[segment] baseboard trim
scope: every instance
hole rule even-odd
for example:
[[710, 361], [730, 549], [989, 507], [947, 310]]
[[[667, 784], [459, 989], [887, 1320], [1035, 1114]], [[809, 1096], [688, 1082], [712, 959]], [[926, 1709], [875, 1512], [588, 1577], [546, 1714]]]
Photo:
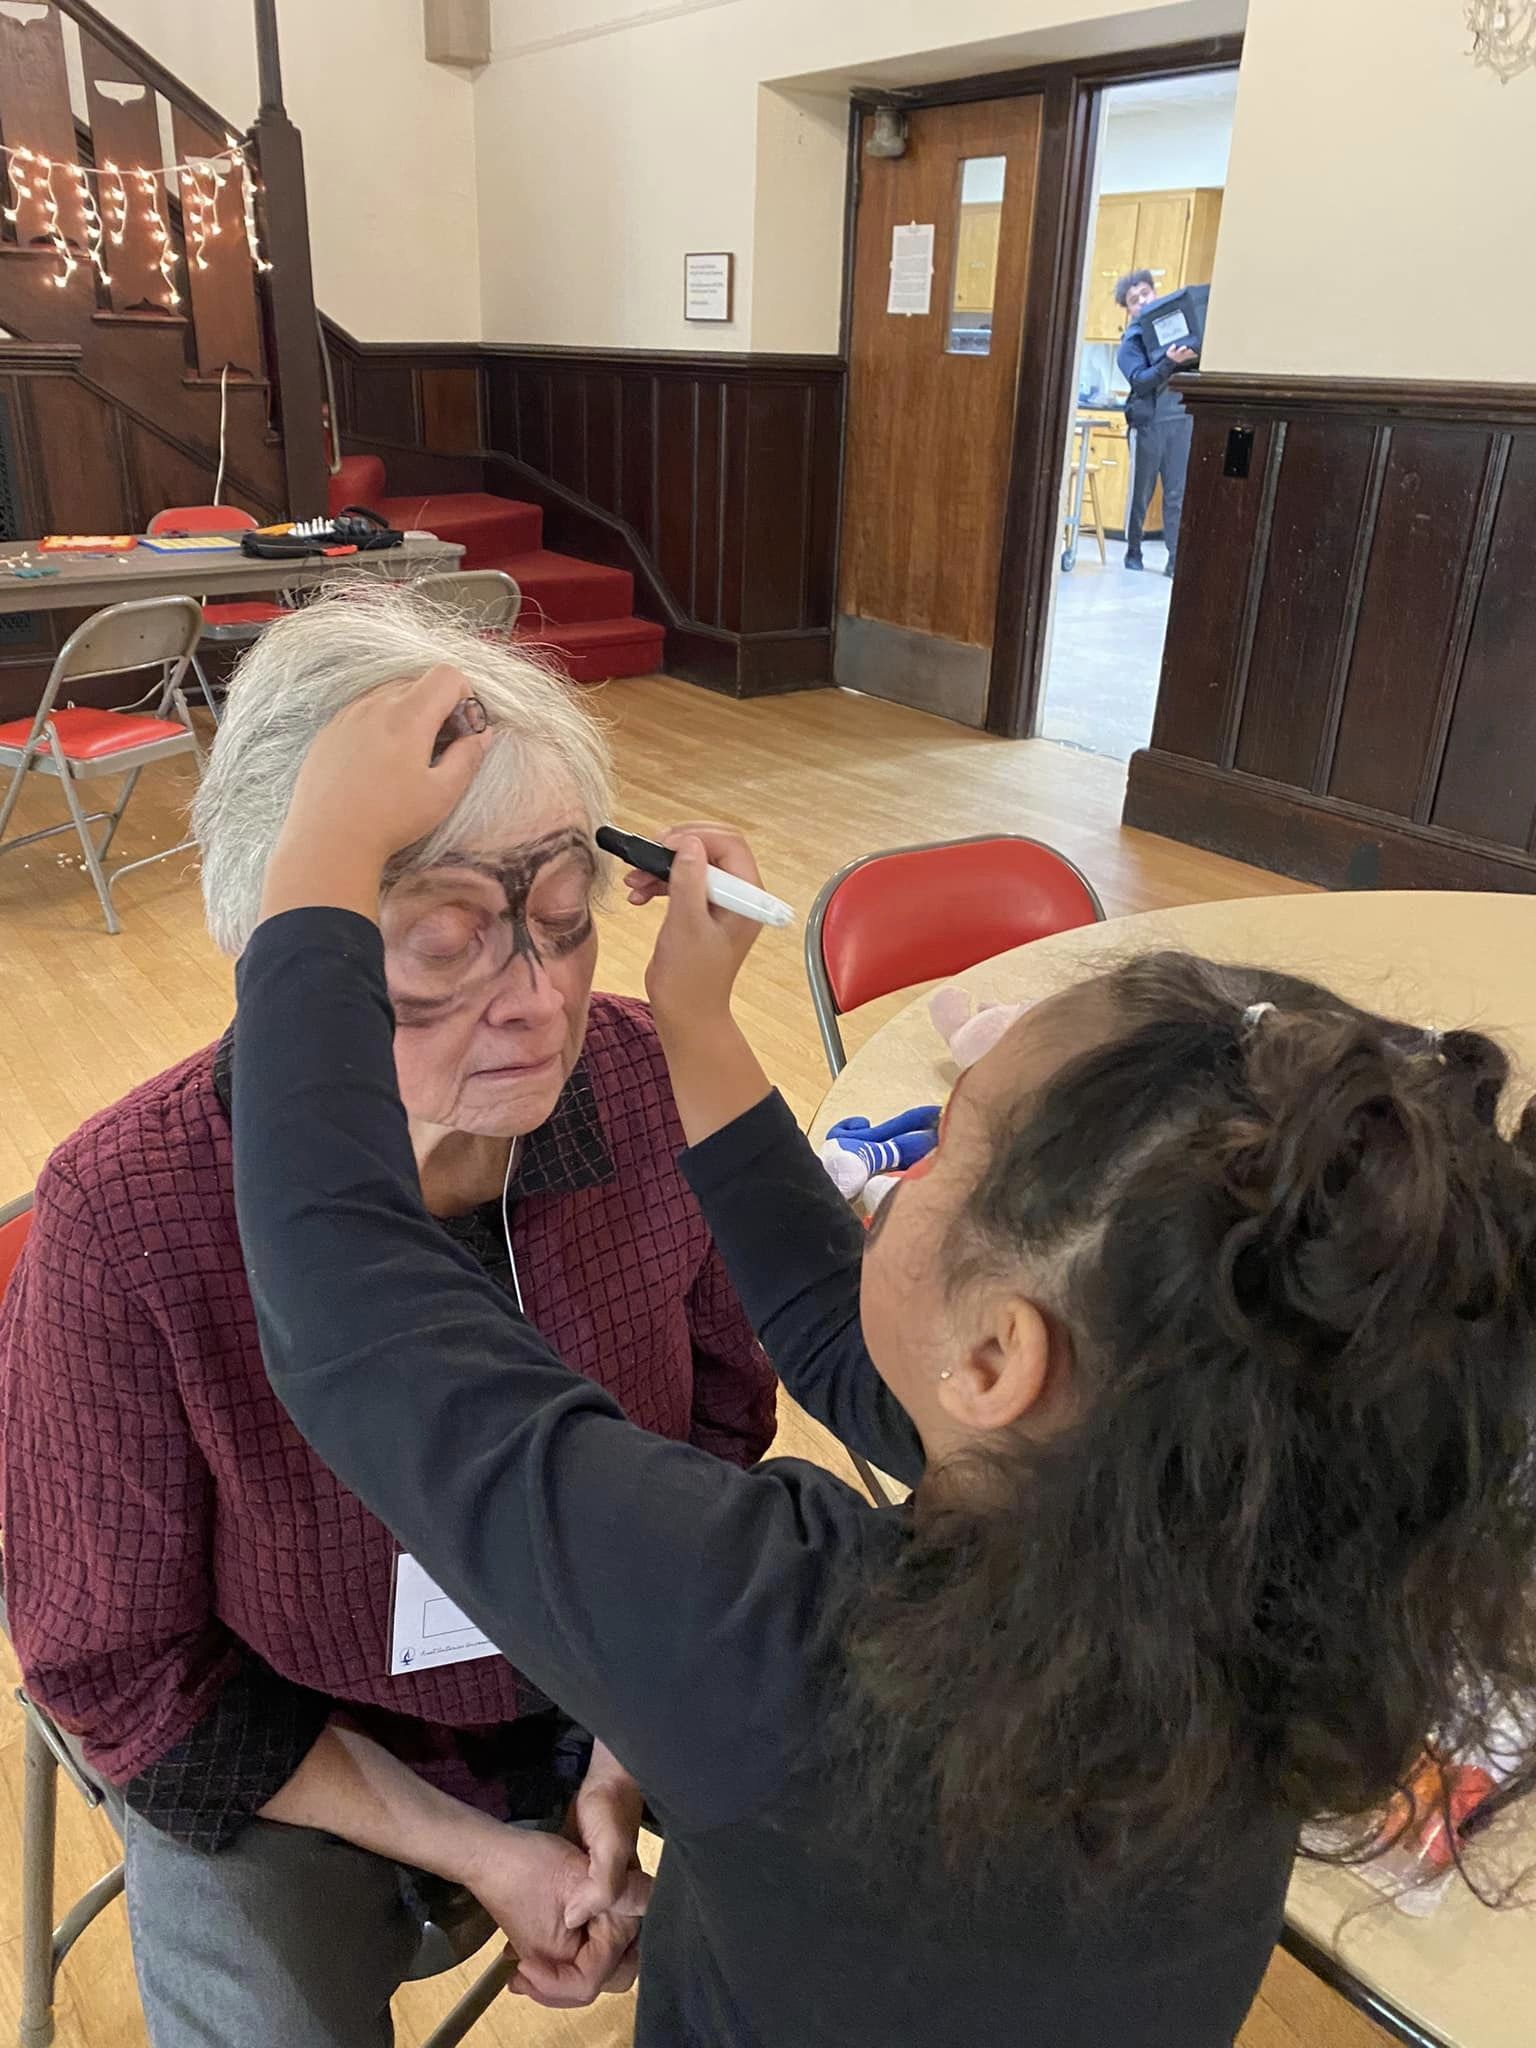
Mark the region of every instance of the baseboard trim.
[[836, 622], [833, 674], [837, 686], [892, 701], [978, 729], [985, 724], [992, 651], [871, 618], [840, 613]]
[[1536, 893], [1536, 858], [1512, 849], [1503, 853], [1431, 828], [1146, 748], [1133, 756], [1129, 768], [1122, 823], [1333, 889], [1439, 889]]

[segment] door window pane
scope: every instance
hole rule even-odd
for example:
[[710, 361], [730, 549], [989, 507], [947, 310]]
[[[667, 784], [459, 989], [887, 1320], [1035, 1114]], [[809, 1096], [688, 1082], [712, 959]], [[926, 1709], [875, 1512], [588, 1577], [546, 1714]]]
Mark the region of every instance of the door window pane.
[[946, 337], [946, 352], [973, 355], [989, 355], [998, 269], [999, 238], [1007, 159], [1003, 156], [964, 159], [959, 184], [955, 266]]

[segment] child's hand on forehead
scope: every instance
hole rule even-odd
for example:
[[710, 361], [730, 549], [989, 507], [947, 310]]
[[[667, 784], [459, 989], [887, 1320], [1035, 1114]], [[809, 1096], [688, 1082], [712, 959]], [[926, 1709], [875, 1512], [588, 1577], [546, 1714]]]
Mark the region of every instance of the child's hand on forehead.
[[472, 783], [490, 739], [486, 731], [468, 732], [439, 748], [445, 722], [473, 697], [468, 679], [454, 668], [439, 666], [419, 676], [384, 685], [351, 702], [320, 730], [304, 758], [264, 882], [263, 916], [313, 903], [330, 903], [375, 916], [380, 872], [392, 854], [429, 834], [450, 814]]
[[300, 832], [383, 860], [432, 831], [452, 810], [473, 780], [488, 741], [482, 712], [464, 675], [443, 665], [417, 677], [381, 686], [350, 703], [323, 728], [311, 745], [297, 779], [284, 836]]

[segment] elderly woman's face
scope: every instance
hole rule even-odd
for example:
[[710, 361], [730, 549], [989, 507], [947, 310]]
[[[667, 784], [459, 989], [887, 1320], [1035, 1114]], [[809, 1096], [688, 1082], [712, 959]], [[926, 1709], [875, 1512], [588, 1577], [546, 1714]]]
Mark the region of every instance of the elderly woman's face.
[[580, 1053], [585, 1032], [597, 946], [591, 903], [597, 861], [587, 826], [574, 804], [556, 802], [521, 823], [516, 837], [499, 844], [466, 846], [426, 872], [407, 876], [388, 892], [381, 911], [389, 993], [396, 1012], [396, 1063], [403, 1101], [412, 1120], [489, 1136], [512, 1136], [534, 1130], [547, 1120]]

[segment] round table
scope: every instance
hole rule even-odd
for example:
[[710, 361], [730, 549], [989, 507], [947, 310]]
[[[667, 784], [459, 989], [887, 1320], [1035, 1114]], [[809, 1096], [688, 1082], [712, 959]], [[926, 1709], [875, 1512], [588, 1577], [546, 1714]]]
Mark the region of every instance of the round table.
[[[1536, 899], [1530, 896], [1383, 892], [1299, 895], [1201, 904], [1120, 919], [1049, 938], [994, 959], [954, 978], [978, 1000], [1034, 1001], [1143, 951], [1180, 948], [1227, 962], [1249, 962], [1312, 977], [1354, 1001], [1437, 1028], [1475, 1026], [1504, 1042], [1528, 1085], [1536, 1075]], [[1292, 1884], [1287, 1909], [1287, 1946], [1405, 2041], [1457, 2048], [1531, 2048], [1536, 2007], [1536, 1911], [1485, 1909], [1465, 1889], [1454, 1889], [1423, 1919], [1403, 1915], [1355, 1873], [1301, 1863]], [[837, 1118], [860, 1113], [876, 1121], [948, 1094], [954, 1069], [920, 999], [891, 1021], [854, 1055], [825, 1098], [811, 1128], [815, 1139]], [[1533, 1794], [1500, 1823], [1500, 1862], [1536, 1868], [1536, 1800]]]

